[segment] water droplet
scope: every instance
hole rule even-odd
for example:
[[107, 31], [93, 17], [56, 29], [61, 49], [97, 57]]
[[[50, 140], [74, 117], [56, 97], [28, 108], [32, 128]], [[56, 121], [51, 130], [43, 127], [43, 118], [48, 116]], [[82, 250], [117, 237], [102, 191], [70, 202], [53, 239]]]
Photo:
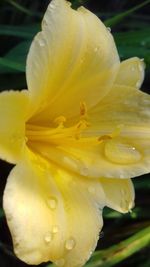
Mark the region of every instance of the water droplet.
[[89, 171], [87, 167], [82, 167], [80, 170], [81, 175], [86, 176], [88, 176], [89, 175]]
[[52, 233], [54, 234], [58, 233], [59, 229], [57, 225], [54, 225], [52, 228]]
[[53, 210], [56, 209], [57, 203], [57, 199], [55, 197], [51, 197], [49, 198], [48, 198], [47, 202], [49, 207]]
[[60, 267], [64, 266], [65, 262], [66, 261], [62, 258], [63, 259], [59, 259], [55, 261], [55, 264]]
[[65, 248], [68, 250], [71, 250], [75, 247], [76, 243], [74, 239], [75, 238], [71, 238], [67, 240], [66, 240], [65, 244]]
[[44, 239], [46, 243], [50, 243], [52, 239], [52, 235], [51, 232], [47, 232], [44, 237]]
[[138, 89], [141, 85], [141, 81], [139, 81], [141, 80], [137, 81], [136, 86]]
[[55, 7], [55, 4], [51, 3], [50, 6], [51, 9], [55, 9], [56, 5]]
[[121, 164], [130, 164], [138, 162], [141, 158], [141, 153], [134, 147], [128, 144], [124, 143], [120, 143], [116, 141], [112, 140], [109, 140], [105, 145], [104, 152], [107, 159], [114, 163]]
[[39, 45], [42, 47], [46, 46], [45, 45], [45, 44], [44, 40], [40, 39], [39, 41]]
[[48, 24], [45, 18], [42, 20], [42, 28], [49, 26], [48, 25]]
[[111, 32], [111, 28], [109, 27], [107, 27], [107, 29], [110, 33]]
[[120, 190], [122, 196], [125, 196], [126, 195], [126, 191], [123, 189]]
[[138, 67], [140, 72], [144, 71], [143, 70], [143, 64], [139, 64]]
[[95, 192], [95, 187], [93, 186], [89, 186], [88, 188], [88, 192], [92, 194], [96, 193]]
[[98, 51], [98, 47], [95, 47], [94, 50], [94, 52], [97, 52]]

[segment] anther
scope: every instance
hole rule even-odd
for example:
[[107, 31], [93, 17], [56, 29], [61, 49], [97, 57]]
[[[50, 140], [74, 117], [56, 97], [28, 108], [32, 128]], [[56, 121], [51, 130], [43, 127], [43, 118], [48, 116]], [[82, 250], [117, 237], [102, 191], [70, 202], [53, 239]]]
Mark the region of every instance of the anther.
[[109, 135], [102, 135], [104, 136], [100, 136], [98, 139], [98, 141], [101, 141], [99, 142], [103, 141], [112, 139], [113, 138]]
[[63, 126], [66, 121], [66, 118], [64, 116], [61, 116], [57, 117], [54, 121], [54, 123], [58, 125], [59, 127]]

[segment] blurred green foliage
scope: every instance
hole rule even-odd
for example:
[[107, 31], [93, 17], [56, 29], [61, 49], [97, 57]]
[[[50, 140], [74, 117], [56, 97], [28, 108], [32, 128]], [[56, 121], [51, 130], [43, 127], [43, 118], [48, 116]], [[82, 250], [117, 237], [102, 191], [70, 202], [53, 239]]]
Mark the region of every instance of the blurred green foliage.
[[[146, 175], [140, 178], [135, 178], [134, 182], [136, 190], [136, 205], [131, 214], [123, 215], [113, 210], [105, 209], [104, 214], [105, 225], [103, 231], [103, 235], [101, 234], [97, 249], [100, 250], [94, 254], [87, 267], [105, 267], [114, 266], [123, 267], [127, 266], [146, 267], [150, 266], [149, 252], [150, 232], [150, 215], [149, 208], [150, 204], [149, 193], [150, 188], [149, 175]], [[18, 89], [26, 88], [25, 70], [26, 58], [32, 39], [36, 33], [40, 30], [40, 21], [50, 0], [0, 0], [0, 91], [13, 88]], [[120, 56], [122, 60], [133, 56], [137, 56], [144, 59], [146, 64], [146, 78], [143, 86], [143, 90], [149, 93], [150, 83], [150, 19], [149, 15], [150, 9], [150, 1], [128, 0], [72, 0], [73, 7], [76, 8], [81, 5], [83, 5], [88, 8], [103, 20], [107, 26], [111, 27], [117, 46]], [[1, 169], [0, 197], [1, 202], [0, 217], [0, 263], [2, 267], [23, 267], [28, 266], [17, 259], [13, 253], [11, 239], [2, 208], [2, 196], [8, 174], [12, 167], [1, 160], [0, 165]], [[41, 266], [53, 266], [48, 264], [42, 264]]]

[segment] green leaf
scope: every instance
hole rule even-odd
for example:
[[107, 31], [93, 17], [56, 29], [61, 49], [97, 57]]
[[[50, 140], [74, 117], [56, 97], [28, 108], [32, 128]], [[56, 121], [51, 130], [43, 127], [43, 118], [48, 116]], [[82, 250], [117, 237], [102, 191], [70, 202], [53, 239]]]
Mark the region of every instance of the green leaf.
[[128, 10], [113, 17], [109, 19], [108, 19], [104, 22], [107, 27], [111, 27], [117, 24], [125, 18], [132, 14], [134, 12], [140, 9], [146, 5], [150, 3], [150, 0], [147, 0], [142, 3]]
[[26, 60], [29, 49], [31, 42], [32, 41], [25, 41], [27, 42], [22, 42], [18, 45], [16, 46], [8, 52], [5, 56], [6, 57], [0, 58], [0, 73], [25, 72], [25, 70]]
[[150, 227], [146, 227], [145, 229], [140, 231], [129, 238], [121, 242], [120, 243], [109, 248], [104, 250], [95, 252], [91, 260], [86, 266], [87, 267], [111, 267], [127, 258], [137, 252], [150, 244]]
[[146, 29], [124, 32], [114, 33], [114, 37], [116, 42], [120, 57], [123, 59], [124, 59], [136, 56], [144, 59], [147, 65], [147, 67], [150, 67], [150, 29], [148, 28], [144, 28]]
[[34, 11], [29, 10], [20, 4], [15, 1], [11, 0], [6, 0], [6, 1], [16, 8], [18, 10], [22, 12], [23, 13], [24, 13], [29, 16], [35, 16], [41, 18], [41, 14], [37, 12], [32, 12]]
[[25, 71], [25, 69], [24, 65], [19, 63], [15, 61], [9, 60], [10, 59], [0, 57], [0, 66], [5, 67], [9, 69], [10, 69], [23, 72]]
[[0, 25], [0, 35], [12, 36], [19, 37], [27, 39], [29, 39], [33, 38], [36, 33], [40, 30], [40, 28], [39, 24], [30, 24], [32, 25], [24, 26], [12, 26], [4, 25]]

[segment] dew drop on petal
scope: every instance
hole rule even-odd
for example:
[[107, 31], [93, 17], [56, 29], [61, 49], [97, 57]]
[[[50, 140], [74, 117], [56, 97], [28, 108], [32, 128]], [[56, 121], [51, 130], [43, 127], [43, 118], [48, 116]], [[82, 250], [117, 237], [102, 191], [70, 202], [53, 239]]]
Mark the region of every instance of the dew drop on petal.
[[51, 197], [47, 199], [47, 203], [49, 207], [53, 210], [56, 209], [57, 205], [57, 199], [55, 197]]
[[59, 229], [57, 225], [54, 225], [52, 228], [52, 233], [54, 234], [58, 233]]
[[47, 20], [44, 18], [42, 21], [42, 28], [44, 28], [48, 26]]
[[134, 147], [128, 144], [122, 143], [117, 142], [113, 140], [110, 140], [105, 144], [104, 153], [107, 159], [114, 163], [123, 164], [130, 164], [134, 163], [139, 162], [142, 156], [140, 152]]
[[107, 27], [107, 29], [110, 33], [111, 32], [111, 28], [109, 27]]
[[76, 243], [74, 239], [75, 238], [71, 238], [67, 240], [66, 240], [65, 244], [65, 248], [68, 250], [71, 250], [75, 247]]
[[42, 47], [46, 46], [45, 45], [45, 44], [44, 40], [40, 39], [39, 41], [39, 45]]
[[140, 87], [141, 83], [141, 81], [137, 81], [136, 86], [138, 89]]
[[141, 58], [140, 61], [143, 62], [144, 62], [144, 58]]
[[87, 167], [83, 166], [85, 167], [81, 167], [80, 171], [81, 175], [86, 176], [90, 175], [89, 174], [89, 171]]
[[126, 191], [123, 189], [120, 190], [122, 196], [124, 197], [126, 195]]
[[93, 186], [89, 186], [88, 188], [88, 192], [92, 194], [96, 193], [95, 192], [95, 187]]
[[98, 47], [95, 47], [94, 50], [94, 52], [97, 52], [98, 51]]
[[47, 244], [51, 242], [52, 238], [52, 236], [51, 232], [47, 232], [44, 237], [44, 240]]
[[50, 3], [50, 7], [51, 9], [55, 9], [56, 6], [52, 3]]
[[143, 67], [140, 63], [138, 66], [140, 72], [144, 71], [143, 70]]

